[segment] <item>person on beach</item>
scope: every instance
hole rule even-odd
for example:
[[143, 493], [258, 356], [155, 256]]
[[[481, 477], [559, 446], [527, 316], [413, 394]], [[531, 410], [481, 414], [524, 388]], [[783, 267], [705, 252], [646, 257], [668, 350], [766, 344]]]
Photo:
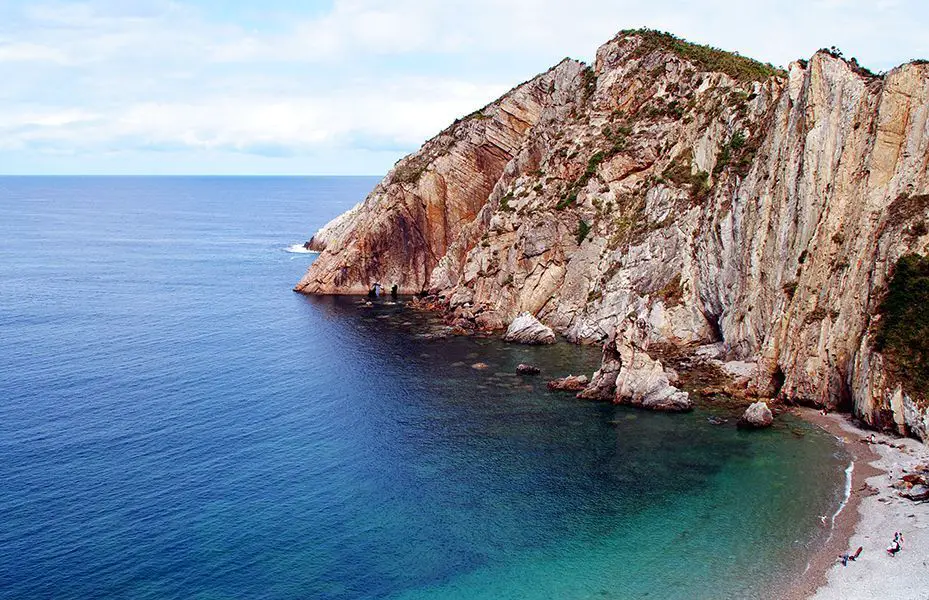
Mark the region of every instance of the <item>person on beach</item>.
[[893, 557], [902, 549], [903, 537], [900, 532], [895, 532], [894, 538], [892, 544], [885, 550]]
[[853, 555], [848, 552], [844, 553], [838, 557], [842, 563], [845, 567], [849, 561], [855, 561], [864, 549], [860, 546]]

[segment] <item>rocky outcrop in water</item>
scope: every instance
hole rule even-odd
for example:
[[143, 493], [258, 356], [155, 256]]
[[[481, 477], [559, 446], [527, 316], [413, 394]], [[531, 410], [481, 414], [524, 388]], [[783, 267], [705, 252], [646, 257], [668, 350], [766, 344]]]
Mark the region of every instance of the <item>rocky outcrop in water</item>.
[[548, 381], [547, 386], [548, 389], [554, 391], [571, 391], [578, 392], [586, 388], [589, 383], [589, 378], [585, 375], [573, 376], [575, 375], [567, 375], [569, 376]]
[[520, 313], [512, 322], [504, 335], [504, 340], [510, 342], [534, 345], [553, 344], [556, 340], [553, 330], [540, 322], [532, 315], [528, 313]]
[[[826, 50], [780, 71], [737, 56], [689, 44], [652, 31], [622, 32], [599, 49], [593, 66], [567, 60], [450, 127], [398, 164], [339, 229], [296, 289], [305, 293], [365, 293], [373, 281], [399, 285], [402, 293], [430, 292], [448, 314], [479, 329], [501, 329], [525, 311], [575, 342], [603, 342], [629, 318], [641, 323], [649, 341], [678, 345], [722, 343], [727, 360], [753, 366], [745, 376], [748, 394], [853, 411], [867, 423], [925, 437], [929, 431], [928, 407], [885, 364], [872, 339], [874, 319], [894, 263], [906, 253], [929, 253], [929, 65], [913, 61], [878, 77]], [[581, 396], [612, 398], [622, 365], [609, 358]]]
[[652, 410], [671, 412], [682, 412], [691, 410], [694, 406], [688, 394], [671, 384], [673, 375], [665, 370], [661, 362], [652, 358], [648, 353], [647, 325], [640, 321], [629, 321], [604, 344], [602, 367], [595, 374], [590, 384], [578, 394], [578, 398], [611, 401], [616, 404], [624, 404]]
[[758, 429], [770, 427], [773, 422], [773, 414], [765, 401], [759, 401], [750, 405], [743, 414], [738, 423], [739, 428]]
[[670, 379], [660, 362], [651, 358], [647, 353], [630, 348], [617, 377], [614, 403], [634, 406], [647, 409], [668, 412], [683, 412], [692, 410], [693, 404], [687, 393], [671, 385]]

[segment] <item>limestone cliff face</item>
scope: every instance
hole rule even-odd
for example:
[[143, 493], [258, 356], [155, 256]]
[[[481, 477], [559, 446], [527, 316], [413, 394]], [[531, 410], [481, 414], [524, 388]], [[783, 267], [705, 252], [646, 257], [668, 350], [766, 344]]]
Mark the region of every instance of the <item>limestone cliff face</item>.
[[754, 392], [819, 405], [849, 407], [871, 424], [927, 437], [929, 416], [887, 373], [881, 356], [871, 349], [869, 330], [893, 263], [905, 253], [929, 251], [927, 228], [913, 226], [929, 217], [929, 204], [913, 200], [929, 192], [929, 65], [908, 63], [879, 78], [824, 51], [781, 72], [722, 56], [649, 32], [624, 32], [600, 48], [593, 68], [567, 60], [441, 133], [415, 154], [402, 160], [356, 211], [344, 219], [296, 290], [308, 293], [363, 293], [376, 281], [409, 292], [430, 291], [444, 300], [450, 319], [462, 327], [503, 328], [520, 312], [527, 311], [576, 342], [608, 339], [627, 318], [642, 324], [653, 341], [682, 345], [723, 341], [730, 358], [755, 363]]
[[426, 143], [420, 151], [401, 160], [360, 206], [325, 227], [311, 242], [315, 249], [324, 250], [296, 289], [307, 294], [365, 294], [376, 281], [389, 286], [397, 284], [401, 293], [417, 293], [426, 288], [436, 266], [479, 213], [507, 166], [520, 151], [538, 120], [544, 105], [564, 94], [558, 90], [567, 86], [583, 69], [579, 62], [565, 60], [555, 68], [515, 88], [497, 101], [457, 122]]

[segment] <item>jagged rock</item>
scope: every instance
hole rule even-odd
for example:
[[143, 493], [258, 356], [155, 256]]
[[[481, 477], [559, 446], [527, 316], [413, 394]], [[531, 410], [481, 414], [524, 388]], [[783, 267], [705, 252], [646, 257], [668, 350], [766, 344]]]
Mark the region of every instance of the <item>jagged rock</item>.
[[749, 387], [758, 370], [758, 366], [755, 362], [737, 361], [732, 361], [724, 362], [714, 359], [707, 362], [719, 368], [721, 372], [729, 378], [729, 382], [723, 391], [731, 395], [740, 395], [744, 394], [746, 388]]
[[[718, 62], [654, 32], [625, 32], [599, 47], [592, 67], [568, 59], [449, 127], [396, 166], [355, 212], [317, 234], [326, 247], [295, 289], [305, 293], [365, 293], [373, 281], [399, 285], [401, 294], [435, 291], [438, 309], [453, 310], [468, 303], [477, 329], [501, 329], [522, 311], [530, 311], [572, 341], [603, 342], [632, 314], [647, 325], [648, 341], [675, 344], [721, 344], [705, 356], [756, 364], [748, 389], [830, 407], [850, 398], [855, 415], [871, 425], [929, 438], [929, 410], [894, 380], [868, 334], [892, 267], [900, 256], [929, 248], [929, 182], [925, 167], [929, 150], [929, 65], [913, 61], [877, 77], [825, 50], [780, 72], [732, 55]], [[605, 362], [581, 397], [604, 397], [615, 385], [618, 365]]]
[[516, 368], [516, 373], [522, 375], [534, 375], [539, 374], [542, 370], [538, 367], [530, 364], [520, 363]]
[[682, 391], [672, 385], [660, 362], [653, 359], [643, 351], [629, 347], [628, 351], [620, 353], [626, 355], [616, 381], [614, 403], [630, 405], [651, 410], [671, 412], [682, 412], [692, 410], [693, 404], [687, 392]]
[[590, 380], [587, 376], [582, 374], [577, 376], [569, 375], [565, 377], [552, 380], [547, 382], [547, 386], [549, 390], [558, 391], [580, 391], [586, 388], [590, 381]]
[[504, 337], [505, 341], [532, 345], [549, 344], [554, 344], [556, 340], [553, 330], [543, 324], [531, 314], [525, 312], [518, 315], [512, 322], [508, 328]]
[[750, 405], [739, 420], [738, 424], [739, 428], [756, 429], [765, 428], [771, 426], [773, 422], [773, 415], [766, 402], [762, 401], [758, 401]]
[[929, 500], [929, 486], [923, 484], [919, 484], [900, 492], [900, 495], [912, 501], [924, 501]]
[[627, 320], [617, 334], [603, 345], [603, 366], [596, 372], [590, 385], [577, 396], [586, 399], [609, 400], [617, 404], [625, 404], [652, 410], [675, 412], [690, 411], [694, 406], [688, 394], [672, 385], [669, 376], [660, 362], [650, 357], [644, 348], [647, 344], [645, 326], [641, 321]]
[[601, 368], [595, 372], [589, 385], [577, 394], [577, 398], [593, 400], [612, 400], [615, 395], [617, 377], [621, 368], [621, 361], [614, 342], [611, 340], [603, 345]]

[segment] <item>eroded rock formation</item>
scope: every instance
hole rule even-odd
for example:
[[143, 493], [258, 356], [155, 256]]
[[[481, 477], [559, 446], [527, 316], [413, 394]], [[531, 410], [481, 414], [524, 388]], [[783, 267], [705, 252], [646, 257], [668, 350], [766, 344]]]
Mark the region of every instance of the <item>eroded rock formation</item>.
[[531, 314], [525, 312], [518, 315], [510, 324], [504, 336], [505, 341], [532, 345], [551, 344], [556, 342], [555, 334], [551, 328], [543, 324]]
[[[355, 212], [325, 233], [325, 249], [296, 289], [305, 293], [365, 293], [373, 281], [399, 285], [402, 293], [432, 292], [454, 321], [483, 329], [502, 329], [524, 310], [575, 342], [599, 342], [610, 338], [627, 318], [642, 323], [648, 340], [672, 344], [723, 343], [727, 360], [753, 365], [749, 385], [752, 394], [852, 410], [867, 422], [927, 438], [929, 413], [886, 368], [870, 340], [872, 321], [893, 264], [902, 254], [929, 252], [929, 179], [929, 65], [914, 61], [878, 77], [824, 50], [781, 71], [652, 32], [622, 32], [599, 49], [592, 68], [568, 59], [455, 124], [398, 164]], [[607, 361], [589, 388], [592, 397], [615, 385], [621, 366]]]

